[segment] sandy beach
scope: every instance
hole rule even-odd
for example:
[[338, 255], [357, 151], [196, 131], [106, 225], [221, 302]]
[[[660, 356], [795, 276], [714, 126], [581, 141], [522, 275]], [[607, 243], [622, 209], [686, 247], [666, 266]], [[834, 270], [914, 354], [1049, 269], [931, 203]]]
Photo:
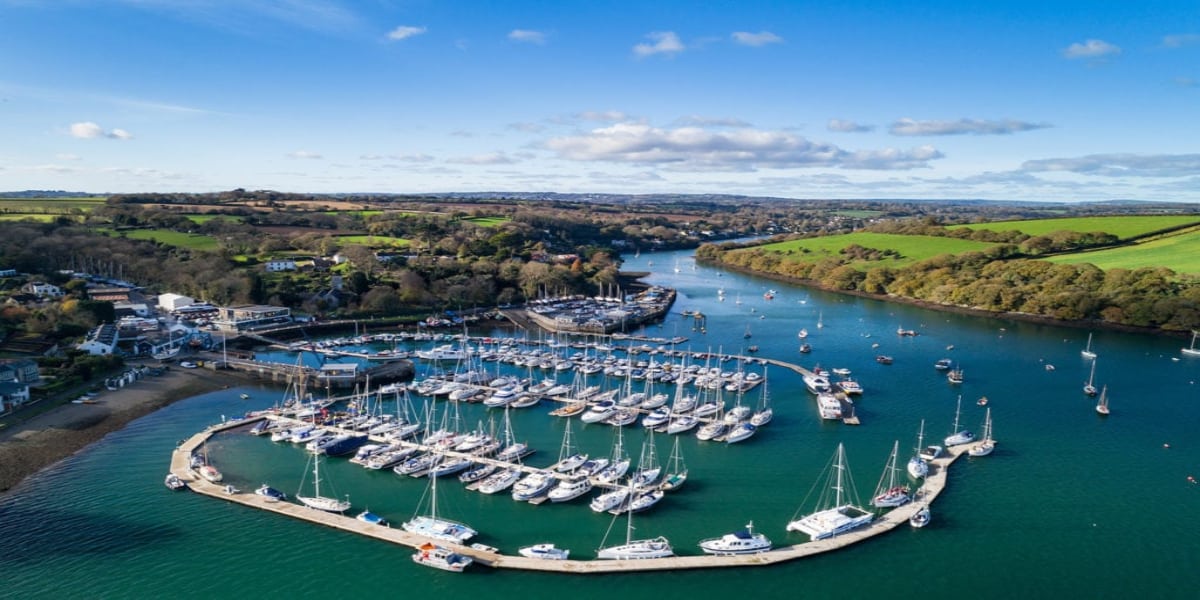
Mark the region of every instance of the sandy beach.
[[101, 393], [96, 404], [65, 404], [20, 424], [11, 424], [0, 431], [0, 495], [13, 490], [27, 477], [79, 451], [113, 431], [119, 430], [131, 421], [175, 401], [240, 384], [247, 380], [242, 375], [229, 371], [216, 372], [206, 369], [186, 369], [174, 367], [160, 376], [143, 378], [118, 390], [107, 390]]

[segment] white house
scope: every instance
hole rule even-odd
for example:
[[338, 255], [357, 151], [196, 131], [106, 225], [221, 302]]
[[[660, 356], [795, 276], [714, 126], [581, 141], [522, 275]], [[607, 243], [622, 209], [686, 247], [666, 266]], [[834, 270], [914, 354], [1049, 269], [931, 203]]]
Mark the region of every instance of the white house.
[[84, 341], [76, 346], [79, 350], [88, 352], [93, 355], [108, 355], [113, 353], [116, 348], [118, 337], [118, 331], [116, 325], [109, 323], [105, 323], [91, 330], [86, 336]]
[[297, 269], [296, 262], [291, 259], [275, 259], [265, 262], [267, 272], [294, 271]]
[[30, 397], [29, 386], [23, 383], [13, 382], [0, 382], [0, 413], [7, 412], [29, 401]]
[[58, 286], [43, 282], [31, 282], [24, 285], [21, 289], [28, 293], [36, 295], [42, 298], [57, 298], [61, 297], [65, 294]]

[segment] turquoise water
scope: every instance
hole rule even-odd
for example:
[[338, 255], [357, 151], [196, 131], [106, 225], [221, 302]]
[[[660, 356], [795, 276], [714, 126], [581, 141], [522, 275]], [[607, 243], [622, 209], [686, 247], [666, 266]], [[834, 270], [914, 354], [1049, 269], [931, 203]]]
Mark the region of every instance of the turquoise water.
[[[950, 432], [957, 394], [964, 395], [963, 424], [978, 431], [984, 414], [974, 399], [989, 397], [999, 446], [991, 457], [960, 460], [952, 469], [947, 489], [933, 506], [934, 523], [919, 532], [905, 527], [835, 553], [765, 568], [592, 576], [573, 576], [474, 569], [461, 576], [417, 567], [404, 549], [188, 493], [171, 493], [162, 484], [173, 445], [208, 424], [277, 402], [284, 390], [267, 387], [235, 388], [182, 401], [148, 416], [30, 480], [0, 502], [0, 598], [261, 596], [271, 598], [352, 597], [440, 593], [507, 597], [569, 593], [574, 598], [710, 597], [750, 593], [770, 597], [897, 596], [938, 598], [1069, 597], [1193, 597], [1199, 581], [1193, 556], [1200, 524], [1200, 488], [1186, 478], [1200, 475], [1196, 428], [1200, 423], [1200, 359], [1178, 359], [1180, 340], [1096, 331], [1097, 384], [1108, 384], [1113, 415], [1102, 419], [1081, 391], [1090, 364], [1079, 356], [1088, 331], [963, 316], [822, 293], [700, 266], [680, 254], [681, 273], [672, 273], [676, 254], [645, 254], [625, 268], [666, 271], [651, 278], [681, 291], [672, 316], [649, 335], [687, 335], [692, 350], [739, 351], [748, 325], [760, 355], [827, 368], [848, 367], [867, 390], [858, 404], [861, 427], [820, 421], [797, 375], [775, 367], [768, 374], [777, 418], [749, 442], [732, 446], [681, 438], [691, 477], [685, 487], [634, 521], [637, 537], [666, 535], [680, 554], [697, 554], [697, 541], [732, 531], [749, 521], [779, 544], [801, 541], [784, 531], [839, 442], [844, 442], [856, 486], [863, 497], [873, 490], [894, 439], [907, 455], [922, 417], [932, 440]], [[482, 531], [478, 540], [512, 553], [519, 546], [550, 540], [581, 558], [591, 557], [608, 532], [608, 545], [624, 537], [624, 523], [591, 512], [584, 501], [536, 506], [466, 491], [451, 478], [439, 486], [439, 512]], [[210, 458], [243, 490], [265, 481], [294, 495], [306, 466], [302, 449], [231, 432], [213, 440]], [[335, 493], [396, 522], [412, 516], [426, 490], [426, 481], [365, 470], [335, 458], [321, 469]], [[527, 462], [542, 465], [555, 461], [565, 425], [543, 406], [512, 413], [515, 431], [540, 451]], [[581, 425], [572, 423], [577, 445], [593, 454], [608, 454], [614, 430], [607, 425]], [[966, 383], [952, 387], [931, 364], [946, 356], [964, 368]], [[702, 310], [708, 317], [708, 333], [695, 332], [682, 310]], [[480, 405], [469, 405], [461, 416], [468, 427], [491, 416]], [[641, 430], [626, 428], [626, 447], [636, 457], [642, 442]], [[806, 327], [813, 353], [801, 356], [796, 333]], [[658, 457], [666, 461], [673, 437], [656, 435]], [[875, 363], [878, 352], [896, 357], [893, 366]], [[897, 327], [919, 330], [917, 338], [899, 338]], [[763, 300], [766, 289], [778, 290], [774, 301]]]

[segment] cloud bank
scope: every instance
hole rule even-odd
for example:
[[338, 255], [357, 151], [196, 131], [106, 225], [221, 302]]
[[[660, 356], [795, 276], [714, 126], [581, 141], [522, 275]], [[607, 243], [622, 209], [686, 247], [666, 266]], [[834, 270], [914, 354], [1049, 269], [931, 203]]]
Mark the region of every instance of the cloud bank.
[[633, 51], [638, 57], [646, 57], [658, 54], [663, 54], [672, 56], [681, 52], [686, 49], [675, 32], [652, 32], [645, 36], [655, 43], [640, 43], [634, 46]]
[[967, 119], [947, 120], [917, 120], [909, 118], [901, 118], [890, 125], [889, 131], [892, 135], [905, 136], [927, 136], [960, 135], [968, 134], [975, 135], [1003, 135], [1051, 127], [1051, 125], [1044, 123], [1034, 123], [1010, 119], [996, 120]]

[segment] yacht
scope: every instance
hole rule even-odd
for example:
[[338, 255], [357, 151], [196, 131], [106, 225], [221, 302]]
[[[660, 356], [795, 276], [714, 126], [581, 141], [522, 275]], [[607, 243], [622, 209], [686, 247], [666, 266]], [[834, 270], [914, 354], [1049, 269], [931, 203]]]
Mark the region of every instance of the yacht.
[[551, 502], [565, 502], [579, 497], [591, 491], [593, 485], [588, 476], [583, 474], [573, 476], [561, 481], [549, 492], [548, 496]]
[[831, 385], [827, 377], [822, 375], [812, 374], [810, 375], [804, 375], [802, 378], [807, 388], [812, 394], [817, 394], [831, 391]]
[[448, 344], [439, 346], [426, 350], [417, 350], [415, 353], [418, 358], [429, 361], [441, 361], [462, 360], [466, 358], [467, 353], [463, 350]]
[[959, 395], [957, 403], [956, 414], [953, 427], [953, 433], [944, 439], [944, 443], [946, 448], [969, 443], [975, 440], [975, 436], [973, 432], [959, 429], [959, 420], [961, 408], [961, 395]]
[[263, 497], [264, 501], [273, 503], [275, 502], [284, 501], [288, 498], [285, 493], [269, 486], [265, 482], [263, 485], [256, 489], [255, 494]]
[[515, 467], [497, 472], [487, 477], [480, 482], [477, 491], [486, 494], [494, 494], [506, 490], [515, 484], [521, 477], [523, 473], [520, 469]]
[[817, 401], [821, 418], [827, 420], [836, 420], [842, 418], [842, 409], [840, 400], [833, 394], [828, 392], [824, 392], [817, 395]]
[[549, 471], [539, 470], [525, 476], [515, 483], [511, 495], [514, 500], [521, 501], [529, 501], [549, 491], [558, 481]]
[[735, 426], [725, 437], [725, 443], [731, 444], [743, 441], [753, 436], [757, 431], [757, 426], [750, 422], [741, 422]]
[[592, 499], [588, 506], [595, 512], [603, 512], [616, 509], [624, 504], [629, 496], [629, 489], [625, 487], [621, 487], [602, 494]]
[[703, 540], [699, 543], [700, 548], [707, 554], [720, 555], [731, 555], [761, 553], [771, 549], [772, 543], [764, 534], [752, 532], [753, 523], [749, 522], [745, 528], [736, 532], [727, 534], [721, 537]]
[[[910, 458], [907, 464], [907, 471], [910, 476], [915, 479], [920, 479], [925, 477], [928, 473], [929, 466], [923, 455], [923, 440], [924, 420], [922, 420], [919, 431], [917, 443], [915, 449], [916, 454]], [[940, 447], [938, 452], [940, 455]]]
[[592, 405], [581, 417], [581, 420], [586, 423], [593, 423], [603, 421], [611, 417], [617, 410], [614, 402], [607, 400]]
[[179, 490], [187, 487], [187, 484], [179, 477], [173, 473], [168, 473], [164, 482], [167, 487], [172, 490]]
[[830, 488], [833, 492], [833, 502], [822, 508], [801, 518], [788, 523], [786, 530], [807, 533], [813, 541], [831, 537], [870, 523], [874, 519], [874, 514], [856, 505], [846, 494], [844, 481], [850, 477], [845, 473], [846, 465], [844, 447], [840, 443], [828, 474]]
[[570, 550], [557, 548], [553, 543], [542, 543], [526, 547], [520, 548], [518, 552], [522, 556], [529, 558], [533, 558], [547, 560], [568, 560]]

